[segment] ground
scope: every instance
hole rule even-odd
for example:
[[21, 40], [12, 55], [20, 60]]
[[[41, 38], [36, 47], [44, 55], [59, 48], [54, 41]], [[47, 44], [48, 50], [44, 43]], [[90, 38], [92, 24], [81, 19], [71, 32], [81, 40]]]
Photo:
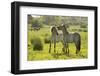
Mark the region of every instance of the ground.
[[[57, 42], [56, 49], [56, 53], [54, 53], [53, 43], [51, 48], [52, 49], [50, 54], [49, 52], [49, 43], [45, 43], [44, 40], [45, 37], [47, 36], [51, 36], [50, 29], [50, 27], [45, 26], [47, 27], [42, 27], [41, 29], [37, 31], [35, 30], [36, 31], [32, 30], [33, 31], [29, 30], [28, 31], [28, 58], [27, 56], [28, 61], [39, 60], [51, 60], [62, 59], [60, 60], [65, 59], [81, 59], [89, 57], [88, 56], [88, 33], [86, 28], [85, 27], [86, 32], [85, 30], [84, 32], [84, 28], [80, 28], [83, 29], [83, 30], [78, 30], [80, 31], [74, 30], [72, 29], [78, 29], [76, 28], [78, 27], [75, 28], [75, 25], [74, 27], [70, 27], [68, 31], [73, 32], [78, 32], [81, 36], [81, 49], [79, 54], [77, 56], [75, 52], [77, 51], [76, 50], [74, 43], [70, 43], [69, 46], [69, 51], [70, 49], [69, 56], [68, 55], [63, 53], [62, 48], [63, 47], [61, 43], [62, 42]], [[41, 39], [43, 46], [43, 50], [33, 50], [33, 45], [31, 43], [31, 39], [36, 37], [39, 37]]]

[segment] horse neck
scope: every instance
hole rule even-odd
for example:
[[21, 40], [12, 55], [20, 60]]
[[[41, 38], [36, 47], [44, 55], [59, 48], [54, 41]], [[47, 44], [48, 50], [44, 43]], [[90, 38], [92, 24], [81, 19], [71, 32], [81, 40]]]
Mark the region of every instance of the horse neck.
[[55, 31], [56, 35], [58, 35], [58, 31], [56, 29]]
[[66, 28], [63, 30], [63, 35], [69, 34], [69, 33]]

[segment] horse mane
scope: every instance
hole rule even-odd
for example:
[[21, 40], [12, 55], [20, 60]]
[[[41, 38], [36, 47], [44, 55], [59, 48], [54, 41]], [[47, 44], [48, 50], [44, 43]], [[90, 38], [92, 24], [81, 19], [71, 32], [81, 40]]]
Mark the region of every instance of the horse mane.
[[68, 35], [69, 33], [65, 25], [66, 24], [63, 24], [64, 30], [65, 30]]

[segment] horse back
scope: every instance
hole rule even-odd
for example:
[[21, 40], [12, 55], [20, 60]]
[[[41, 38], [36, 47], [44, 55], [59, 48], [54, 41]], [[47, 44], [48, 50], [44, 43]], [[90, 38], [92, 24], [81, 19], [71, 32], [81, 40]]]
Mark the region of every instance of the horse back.
[[69, 42], [70, 43], [80, 40], [80, 34], [78, 33], [69, 33], [69, 34], [65, 36], [67, 37], [65, 37], [68, 43]]

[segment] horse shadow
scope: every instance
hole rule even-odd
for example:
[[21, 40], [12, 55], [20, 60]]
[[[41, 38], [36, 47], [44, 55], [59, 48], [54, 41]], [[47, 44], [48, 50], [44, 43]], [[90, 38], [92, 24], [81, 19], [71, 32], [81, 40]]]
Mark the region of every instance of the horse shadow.
[[[77, 54], [74, 55], [70, 53], [69, 54], [65, 53], [61, 52], [63, 53], [54, 53], [50, 54], [54, 57], [53, 58], [57, 59], [61, 59], [74, 58], [80, 57], [83, 58], [87, 58], [82, 54], [81, 53]], [[62, 57], [64, 58], [59, 58]]]
[[[51, 55], [56, 59], [58, 59], [62, 56], [66, 57], [70, 57], [71, 56], [65, 53], [52, 53]], [[65, 58], [64, 57], [64, 59], [65, 59]]]

